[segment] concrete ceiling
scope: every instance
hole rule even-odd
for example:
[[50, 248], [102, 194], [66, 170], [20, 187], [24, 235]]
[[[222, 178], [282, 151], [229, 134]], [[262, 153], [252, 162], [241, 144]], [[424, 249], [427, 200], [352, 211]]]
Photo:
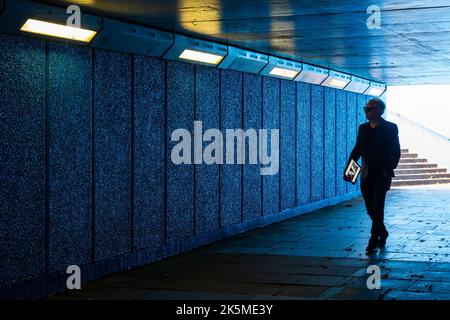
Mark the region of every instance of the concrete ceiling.
[[[427, 84], [437, 84], [450, 83], [450, 0], [423, 1], [413, 0], [387, 0], [383, 1], [349, 0], [324, 1], [320, 0], [158, 0], [86, 0], [82, 1], [54, 0], [43, 2], [61, 5], [75, 3], [80, 5], [83, 11], [137, 23], [161, 29], [218, 41], [224, 43], [304, 61], [346, 72], [392, 85]], [[367, 28], [367, 19], [371, 16], [367, 12], [367, 8], [372, 5], [378, 5], [381, 10], [381, 29], [371, 29]]]

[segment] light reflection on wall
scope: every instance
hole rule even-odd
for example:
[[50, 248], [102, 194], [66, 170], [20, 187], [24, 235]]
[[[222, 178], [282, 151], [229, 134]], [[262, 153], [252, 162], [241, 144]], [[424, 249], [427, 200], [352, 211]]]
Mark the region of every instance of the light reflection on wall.
[[217, 35], [221, 32], [221, 4], [219, 0], [208, 0], [201, 6], [198, 5], [196, 0], [180, 0], [178, 6], [178, 18], [180, 26], [186, 30], [200, 34]]
[[294, 18], [292, 15], [292, 9], [289, 3], [284, 1], [282, 2], [269, 2], [270, 6], [270, 12], [269, 16], [271, 17], [270, 24], [270, 30], [271, 34], [270, 39], [270, 51], [275, 52], [281, 52], [285, 54], [295, 55], [295, 49], [294, 32], [295, 28], [294, 23]]

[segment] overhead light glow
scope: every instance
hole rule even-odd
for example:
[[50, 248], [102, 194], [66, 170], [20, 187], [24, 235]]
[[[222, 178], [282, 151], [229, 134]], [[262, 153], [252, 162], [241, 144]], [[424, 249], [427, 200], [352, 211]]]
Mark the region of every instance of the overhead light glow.
[[275, 67], [270, 72], [271, 76], [272, 75], [283, 77], [290, 79], [293, 79], [299, 72], [300, 71], [291, 70]]
[[386, 89], [386, 87], [384, 84], [373, 82], [371, 82], [370, 87], [363, 93], [365, 94], [378, 97], [382, 95]]
[[185, 60], [188, 60], [200, 62], [217, 65], [223, 58], [223, 56], [218, 55], [204, 52], [187, 49], [186, 49], [181, 53], [182, 54], [178, 57]]
[[84, 42], [90, 42], [96, 34], [96, 31], [74, 27], [33, 19], [28, 19], [25, 23], [20, 30], [26, 32], [55, 37], [67, 39]]
[[368, 95], [377, 96], [377, 97], [381, 95], [381, 94], [385, 91], [379, 88], [374, 87], [374, 88], [369, 89], [367, 93]]
[[333, 79], [327, 84], [330, 86], [335, 87], [341, 89], [345, 87], [348, 83], [348, 81], [337, 79]]

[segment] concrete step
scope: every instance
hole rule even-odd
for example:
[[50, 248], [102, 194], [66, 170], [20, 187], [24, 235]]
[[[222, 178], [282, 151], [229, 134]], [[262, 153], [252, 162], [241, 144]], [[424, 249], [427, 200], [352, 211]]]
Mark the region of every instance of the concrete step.
[[447, 169], [441, 168], [436, 168], [432, 167], [434, 168], [428, 168], [418, 169], [420, 168], [412, 169], [398, 169], [394, 170], [396, 176], [401, 175], [413, 174], [432, 173], [446, 173], [447, 171]]
[[431, 179], [435, 179], [450, 178], [450, 173], [426, 173], [424, 174], [415, 174], [399, 175], [395, 175], [397, 176], [392, 179], [395, 180], [414, 180]]
[[396, 169], [420, 169], [433, 168], [437, 168], [437, 164], [421, 163], [411, 163], [407, 164], [399, 164]]
[[405, 159], [418, 158], [418, 154], [416, 153], [407, 153], [405, 154], [401, 154], [400, 159]]
[[403, 164], [416, 163], [426, 163], [427, 161], [427, 159], [423, 158], [416, 158], [414, 159], [400, 159], [399, 163]]
[[400, 149], [401, 151], [401, 153], [408, 153], [409, 151], [409, 149]]
[[423, 185], [442, 184], [446, 184], [450, 183], [450, 178], [447, 178], [443, 179], [433, 179], [413, 180], [398, 180], [392, 181], [391, 186], [395, 187], [398, 186], [406, 186]]

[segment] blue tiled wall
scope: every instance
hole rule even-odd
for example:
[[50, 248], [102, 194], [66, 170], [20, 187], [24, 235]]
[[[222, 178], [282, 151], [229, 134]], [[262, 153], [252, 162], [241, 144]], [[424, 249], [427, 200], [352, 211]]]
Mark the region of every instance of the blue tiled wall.
[[[267, 77], [263, 77], [263, 118], [262, 127], [268, 129], [279, 129], [280, 111], [279, 80], [274, 78]], [[280, 208], [280, 196], [279, 198], [280, 187], [279, 183], [280, 177], [279, 173], [274, 175], [265, 175], [262, 177], [263, 181], [262, 198], [263, 196], [263, 214], [265, 215], [278, 212]], [[267, 146], [269, 155], [272, 149], [268, 132], [268, 138], [269, 140]]]
[[299, 82], [297, 85], [297, 143], [296, 147], [297, 155], [297, 196], [298, 204], [302, 205], [311, 202], [311, 85]]
[[[347, 110], [346, 114], [347, 128], [346, 130], [347, 134], [347, 160], [350, 155], [351, 151], [352, 151], [356, 141], [357, 132], [358, 128], [357, 123], [357, 101], [355, 93], [347, 92]], [[350, 184], [352, 183], [347, 183], [347, 192], [354, 192], [356, 189], [356, 185]]]
[[92, 76], [91, 50], [83, 48], [78, 48], [62, 44], [48, 43], [48, 141], [49, 151], [48, 158], [49, 190], [48, 223], [49, 251], [48, 255], [50, 272], [58, 271], [72, 264], [85, 264], [91, 261], [92, 237], [91, 233], [92, 225], [91, 213], [92, 193]]
[[324, 115], [324, 87], [313, 85], [311, 88], [311, 201], [317, 201], [323, 199], [324, 193]]
[[134, 187], [133, 240], [133, 249], [137, 250], [162, 245], [164, 238], [164, 221], [165, 207], [164, 196], [165, 168], [165, 63], [159, 59], [137, 56], [134, 59], [134, 134], [132, 138], [134, 142]]
[[167, 199], [167, 238], [169, 240], [182, 238], [193, 234], [194, 230], [194, 166], [185, 164], [177, 165], [168, 160], [171, 155], [171, 150], [178, 142], [171, 142], [171, 133], [178, 128], [184, 128], [193, 133], [195, 89], [194, 65], [178, 62], [171, 61], [167, 63], [167, 129], [166, 133], [167, 145], [167, 191], [166, 195]]
[[[242, 165], [222, 165], [220, 168], [220, 218], [221, 226], [228, 226], [240, 222], [242, 214]], [[224, 132], [227, 128], [230, 129], [242, 128], [242, 74], [238, 72], [225, 70], [221, 72], [221, 104], [220, 108], [221, 118], [221, 131]], [[234, 155], [237, 151], [235, 147]]]
[[296, 152], [295, 150], [296, 142], [296, 87], [294, 81], [281, 80], [280, 97], [281, 106], [280, 107], [280, 208], [282, 210], [295, 207], [296, 203], [296, 170]]
[[[153, 261], [212, 241], [303, 212], [314, 202], [326, 205], [322, 200], [339, 201], [356, 189], [343, 183], [342, 175], [348, 154], [356, 138], [357, 126], [363, 118], [361, 109], [367, 97], [328, 88], [256, 75], [138, 56], [0, 35], [0, 77], [1, 157], [0, 230], [1, 242], [0, 285], [6, 287], [19, 280], [36, 279], [40, 282], [51, 281], [56, 273], [64, 275], [68, 264], [78, 264], [85, 268], [89, 279]], [[225, 135], [226, 129], [253, 128], [280, 129], [280, 170], [278, 175], [260, 176], [260, 165], [215, 164], [175, 165], [170, 158], [172, 147], [171, 134], [175, 129], [184, 128], [192, 132], [194, 120], [203, 121], [203, 129], [220, 128]], [[64, 289], [59, 282], [52, 287]], [[41, 288], [40, 294], [51, 291]]]
[[94, 222], [95, 226], [95, 261], [127, 253], [131, 248], [131, 107], [132, 103], [131, 68], [131, 57], [127, 55], [103, 51], [96, 51], [94, 57], [94, 138], [95, 210]]
[[[243, 126], [244, 130], [253, 129], [258, 132], [261, 127], [262, 115], [262, 77], [253, 74], [243, 73]], [[261, 216], [261, 183], [260, 166], [257, 164], [248, 164], [243, 166], [243, 219], [246, 220]], [[245, 163], [249, 163], [249, 151], [246, 147], [248, 143], [245, 143], [245, 148], [246, 158]]]
[[[211, 165], [195, 165], [195, 210], [196, 232], [201, 232], [206, 230], [219, 228], [219, 197], [220, 193], [219, 186], [219, 165], [213, 164]], [[219, 70], [202, 66], [197, 66], [196, 69], [195, 97], [196, 101], [195, 108], [195, 116], [196, 120], [202, 121], [204, 130], [211, 128], [220, 128], [220, 74]], [[204, 142], [203, 144], [204, 148], [210, 142]]]
[[45, 76], [46, 72], [45, 43], [41, 41], [31, 40], [23, 40], [8, 36], [0, 35], [0, 119], [1, 123], [0, 136], [0, 207], [1, 211], [0, 218], [0, 287], [19, 279], [40, 277], [45, 273], [46, 263], [46, 252], [45, 233], [46, 229], [45, 202], [45, 111]]
[[341, 178], [336, 174], [336, 101], [336, 92], [334, 89], [326, 87], [324, 90], [324, 198], [330, 198], [336, 196], [336, 182], [337, 178]]
[[344, 91], [337, 90], [336, 93], [336, 123], [335, 121], [336, 129], [336, 195], [342, 195], [346, 193], [346, 187], [347, 183], [342, 179], [346, 164], [347, 160], [347, 101], [346, 97], [347, 93]]
[[[371, 97], [362, 95], [358, 95], [357, 98], [357, 112], [356, 110], [357, 116], [357, 131], [359, 127], [359, 126], [367, 121], [364, 110], [364, 107], [366, 103], [366, 101], [370, 100]], [[360, 180], [358, 179], [357, 187], [359, 191], [360, 189]], [[358, 162], [361, 163], [361, 160]]]

